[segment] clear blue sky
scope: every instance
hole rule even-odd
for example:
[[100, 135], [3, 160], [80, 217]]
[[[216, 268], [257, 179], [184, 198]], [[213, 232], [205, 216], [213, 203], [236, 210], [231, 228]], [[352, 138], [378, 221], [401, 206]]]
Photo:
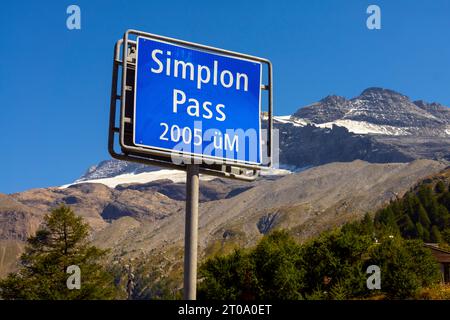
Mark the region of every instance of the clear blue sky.
[[[274, 63], [275, 97], [275, 110], [278, 115], [291, 114], [299, 107], [316, 101], [331, 93], [353, 98], [368, 86], [380, 86], [396, 90], [411, 97], [450, 105], [450, 0], [419, 1], [398, 0], [284, 1], [174, 1], [61, 1], [5, 1], [0, 11], [1, 42], [0, 47], [0, 95], [1, 99], [0, 128], [0, 192], [10, 193], [32, 188], [59, 185], [73, 181], [91, 165], [108, 158], [106, 143], [113, 45], [126, 29], [132, 28], [269, 58]], [[382, 30], [368, 30], [366, 26], [366, 9], [370, 3], [380, 5], [382, 14]], [[66, 7], [75, 3], [81, 7], [81, 30], [70, 31], [66, 27]]]

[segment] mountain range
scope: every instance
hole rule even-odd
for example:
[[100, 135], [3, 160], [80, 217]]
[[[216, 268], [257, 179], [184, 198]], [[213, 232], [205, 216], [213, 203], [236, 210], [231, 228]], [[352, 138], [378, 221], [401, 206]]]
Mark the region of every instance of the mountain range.
[[[334, 95], [328, 96], [316, 103], [300, 108], [292, 116], [274, 116], [274, 128], [279, 130], [279, 167], [297, 171], [301, 169], [334, 162], [347, 162], [355, 160], [362, 160], [374, 163], [409, 162], [417, 159], [450, 160], [450, 108], [434, 102], [412, 101], [406, 96], [391, 90], [380, 88], [368, 88], [355, 98], [349, 99]], [[92, 167], [75, 182], [82, 182], [101, 179], [110, 179], [103, 182], [111, 186], [128, 181], [143, 182], [167, 177], [175, 181], [182, 181], [184, 176], [170, 171], [161, 171], [157, 168], [134, 163], [130, 163], [113, 160], [106, 160]]]
[[333, 95], [327, 97], [314, 104], [301, 108], [291, 116], [275, 117], [275, 127], [280, 130], [280, 164], [292, 167], [305, 167], [340, 161], [350, 161], [359, 159], [374, 163], [406, 162], [418, 159], [450, 160], [450, 109], [437, 103], [429, 103], [422, 101], [412, 101], [407, 97], [394, 91], [380, 88], [368, 88], [355, 98], [349, 99]]
[[[301, 108], [293, 114], [292, 119], [303, 119], [319, 125], [334, 124], [343, 126], [356, 133], [366, 133], [392, 135], [440, 136], [445, 137], [450, 136], [450, 110], [446, 107], [437, 103], [429, 103], [422, 101], [412, 101], [406, 96], [391, 90], [379, 88], [368, 88], [358, 96], [349, 100], [343, 97], [331, 95], [314, 104]], [[357, 126], [367, 125], [367, 132], [352, 128], [353, 122]]]
[[[236, 246], [250, 246], [273, 228], [286, 228], [300, 240], [308, 239], [323, 231], [361, 217], [367, 212], [372, 212], [392, 199], [400, 196], [420, 181], [448, 169], [450, 158], [450, 126], [449, 109], [439, 104], [414, 101], [394, 91], [378, 88], [365, 89], [358, 97], [350, 99], [337, 96], [329, 96], [314, 104], [301, 108], [292, 115], [274, 117], [274, 127], [279, 130], [280, 144], [280, 166], [290, 170], [273, 170], [251, 183], [202, 176], [200, 195], [200, 257], [228, 250]], [[182, 257], [185, 188], [183, 172], [112, 160], [106, 160], [91, 168], [76, 181], [65, 186], [36, 189], [10, 195], [0, 194], [0, 277], [15, 269], [18, 256], [22, 252], [26, 238], [36, 231], [45, 213], [61, 203], [69, 205], [91, 225], [93, 240], [97, 245], [111, 249], [110, 260], [115, 263], [127, 259], [158, 262], [164, 270], [180, 264]]]

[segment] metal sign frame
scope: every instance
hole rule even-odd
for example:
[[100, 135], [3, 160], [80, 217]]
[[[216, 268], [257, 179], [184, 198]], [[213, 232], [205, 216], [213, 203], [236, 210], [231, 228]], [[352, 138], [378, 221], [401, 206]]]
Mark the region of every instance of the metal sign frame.
[[[116, 42], [114, 52], [111, 94], [108, 144], [109, 154], [116, 159], [181, 170], [185, 170], [190, 163], [199, 163], [199, 173], [248, 181], [256, 180], [262, 168], [271, 166], [272, 159], [273, 97], [272, 63], [266, 59], [185, 41], [133, 30], [127, 30], [122, 39]], [[131, 75], [135, 72], [136, 62], [136, 40], [131, 39], [130, 36], [137, 38], [139, 36], [203, 51], [257, 62], [267, 66], [267, 84], [261, 84], [260, 90], [268, 91], [267, 98], [268, 110], [267, 139], [266, 144], [268, 164], [264, 166], [226, 160], [215, 160], [213, 164], [205, 164], [203, 160], [208, 159], [199, 155], [185, 155], [179, 154], [175, 151], [166, 151], [140, 147], [130, 144], [126, 138], [133, 121], [126, 112], [132, 105], [134, 109], [135, 79]], [[116, 135], [122, 152], [115, 152]], [[183, 164], [177, 164], [172, 161], [174, 153]], [[115, 125], [119, 114], [119, 126]], [[118, 101], [120, 113], [117, 113], [117, 105]], [[122, 69], [119, 76], [119, 68]]]
[[[173, 152], [144, 148], [127, 144], [129, 137], [130, 125], [134, 126], [134, 102], [135, 79], [132, 75], [136, 73], [136, 42], [128, 37], [132, 35], [136, 37], [140, 36], [213, 53], [255, 61], [268, 66], [268, 85], [261, 85], [260, 90], [268, 90], [268, 124], [267, 147], [268, 167], [271, 167], [272, 157], [272, 65], [269, 60], [180, 40], [160, 36], [134, 30], [127, 30], [122, 40], [117, 41], [114, 50], [114, 55], [111, 92], [108, 146], [108, 150], [112, 157], [121, 160], [134, 162], [186, 171], [186, 205], [185, 228], [184, 279], [184, 299], [191, 300], [196, 300], [197, 271], [198, 229], [199, 181], [199, 173], [222, 177], [251, 181], [257, 178], [262, 167], [257, 165], [238, 163], [223, 159], [218, 163], [211, 165], [203, 163], [202, 157], [189, 155], [182, 165], [173, 162]], [[115, 151], [115, 138], [119, 134], [119, 144], [121, 148], [121, 153]], [[120, 102], [119, 126], [116, 126], [117, 116], [117, 102]], [[122, 69], [119, 88], [119, 67]], [[203, 164], [198, 164], [195, 160], [200, 160]], [[185, 160], [186, 156], [181, 156], [181, 160]], [[133, 110], [130, 113], [130, 105]], [[132, 112], [133, 117], [129, 117]]]

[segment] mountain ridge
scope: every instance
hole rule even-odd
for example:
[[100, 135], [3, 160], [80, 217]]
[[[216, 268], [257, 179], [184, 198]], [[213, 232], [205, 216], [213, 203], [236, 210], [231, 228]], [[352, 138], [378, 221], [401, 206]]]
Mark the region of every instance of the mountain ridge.
[[[417, 159], [450, 160], [450, 109], [436, 102], [429, 103], [422, 100], [411, 101], [409, 97], [393, 90], [376, 87], [371, 87], [364, 90], [357, 96], [350, 99], [336, 95], [329, 95], [315, 103], [298, 109], [292, 116], [274, 116], [274, 128], [279, 129], [280, 167], [297, 170], [334, 162], [351, 161], [359, 159], [373, 163], [408, 162]], [[183, 177], [171, 171], [161, 171], [157, 168], [140, 164], [123, 162], [116, 160], [106, 160], [91, 168], [74, 183], [97, 180], [110, 186], [127, 182], [149, 182], [166, 177], [176, 182], [182, 181]], [[110, 180], [116, 176], [120, 182]], [[98, 179], [108, 179], [103, 181]]]
[[[275, 228], [288, 228], [301, 239], [306, 239], [326, 229], [357, 218], [388, 201], [397, 194], [405, 192], [420, 179], [439, 172], [447, 167], [447, 163], [430, 160], [418, 160], [408, 163], [375, 164], [357, 160], [352, 162], [332, 163], [274, 178], [261, 178], [251, 183], [221, 179], [203, 181], [200, 185], [200, 251], [202, 255], [214, 252], [221, 247], [220, 243], [251, 245], [266, 233]], [[148, 257], [158, 253], [163, 255], [170, 250], [181, 251], [183, 234], [185, 185], [165, 180], [144, 184], [126, 184], [112, 188], [96, 183], [82, 183], [63, 188], [32, 189], [24, 192], [0, 197], [0, 253], [8, 258], [0, 264], [0, 277], [12, 269], [25, 243], [26, 238], [35, 232], [46, 213], [61, 204], [67, 204], [91, 226], [93, 241], [99, 246], [112, 249], [110, 259]]]
[[[281, 166], [290, 168], [294, 171], [276, 171], [273, 175], [263, 176], [251, 183], [202, 177], [200, 193], [200, 253], [205, 255], [235, 244], [249, 246], [273, 228], [288, 228], [301, 239], [306, 239], [324, 230], [361, 217], [364, 213], [382, 205], [393, 197], [406, 191], [421, 179], [445, 169], [450, 162], [450, 136], [441, 130], [448, 121], [448, 109], [439, 103], [417, 100], [413, 102], [408, 97], [388, 89], [368, 88], [355, 98], [349, 99], [334, 95], [328, 96], [288, 117], [274, 117], [274, 128], [278, 129], [280, 141], [279, 156]], [[185, 188], [183, 171], [169, 170], [115, 160], [105, 160], [90, 168], [73, 184], [57, 187], [30, 190], [8, 195], [0, 194], [0, 256], [5, 258], [0, 260], [0, 277], [13, 268], [27, 237], [34, 233], [47, 212], [60, 204], [69, 205], [91, 225], [94, 242], [100, 246], [112, 249], [111, 259], [116, 260], [120, 257], [150, 257], [157, 253], [163, 255], [170, 250], [180, 251], [182, 244]]]
[[310, 105], [300, 108], [292, 115], [293, 118], [306, 120], [316, 124], [320, 124], [342, 120], [364, 121], [376, 125], [385, 125], [403, 128], [407, 129], [406, 133], [418, 135], [422, 132], [416, 128], [426, 128], [434, 130], [427, 130], [426, 134], [436, 136], [447, 136], [445, 131], [450, 124], [450, 120], [448, 108], [438, 103], [428, 103], [421, 100], [411, 101], [407, 96], [392, 90], [376, 87], [372, 87], [364, 90], [357, 96], [350, 99], [335, 95], [330, 95], [319, 101]]

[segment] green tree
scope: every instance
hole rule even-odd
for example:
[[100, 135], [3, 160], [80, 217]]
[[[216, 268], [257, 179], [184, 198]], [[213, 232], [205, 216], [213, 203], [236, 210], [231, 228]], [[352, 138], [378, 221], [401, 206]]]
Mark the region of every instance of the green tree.
[[375, 231], [374, 220], [372, 216], [368, 213], [367, 212], [364, 216], [363, 220], [361, 222], [362, 229], [362, 233], [368, 235], [372, 236], [373, 235]]
[[418, 215], [419, 208], [421, 204], [419, 198], [412, 192], [408, 192], [404, 199], [403, 200], [405, 203], [404, 208], [404, 212], [412, 218], [413, 222], [417, 222], [419, 218]]
[[439, 265], [429, 249], [424, 247], [423, 242], [419, 240], [402, 240], [404, 249], [410, 257], [409, 264], [407, 264], [407, 267], [413, 275], [417, 277], [419, 282], [422, 287], [428, 287], [438, 283], [440, 280], [440, 270]]
[[444, 229], [441, 233], [442, 239], [448, 244], [450, 244], [450, 228], [448, 228]]
[[252, 258], [255, 264], [259, 290], [259, 298], [266, 299], [302, 299], [303, 279], [304, 274], [301, 263], [301, 248], [287, 232], [283, 231], [274, 231], [266, 237], [262, 239], [255, 249], [252, 253]]
[[419, 239], [423, 239], [424, 237], [424, 229], [422, 225], [418, 222], [416, 224], [416, 232]]
[[212, 299], [217, 300], [221, 299], [234, 300], [242, 299], [251, 300], [256, 299], [257, 293], [258, 280], [256, 277], [255, 266], [250, 254], [246, 251], [237, 248], [233, 253], [223, 256], [216, 256], [205, 261], [200, 267], [199, 272], [201, 281], [199, 285], [198, 292], [199, 299]]
[[368, 266], [369, 264], [378, 265], [381, 269], [381, 291], [385, 293], [389, 299], [397, 299], [414, 298], [418, 291], [423, 286], [427, 286], [439, 282], [439, 272], [438, 265], [432, 256], [429, 250], [423, 247], [422, 242], [415, 240], [404, 240], [398, 237], [383, 239], [378, 246], [372, 247], [370, 254], [370, 258], [367, 262]]
[[[386, 298], [395, 299], [414, 298], [421, 287], [427, 287], [439, 282], [439, 268], [430, 251], [418, 240], [404, 240], [399, 234], [383, 233], [378, 242], [374, 242], [371, 235], [363, 233], [365, 222], [361, 221], [360, 226], [356, 223], [350, 223], [339, 229], [323, 233], [319, 236], [301, 245], [296, 242], [284, 232], [276, 232], [265, 237], [253, 250], [237, 250], [227, 256], [217, 256], [206, 261], [200, 268], [202, 278], [199, 285], [199, 297], [211, 299], [347, 299], [367, 297], [373, 294], [384, 294]], [[369, 291], [366, 286], [367, 275], [366, 270], [369, 265], [378, 265], [381, 269], [381, 291]]]
[[431, 222], [426, 211], [423, 206], [420, 206], [419, 209], [419, 213], [418, 211], [419, 218], [418, 222], [426, 229], [430, 228]]
[[445, 183], [442, 181], [440, 181], [436, 184], [435, 189], [436, 193], [444, 193], [446, 190], [447, 189]]
[[429, 186], [431, 185], [423, 184], [421, 186], [420, 184], [418, 191], [418, 195], [420, 202], [424, 208], [428, 210], [430, 208], [433, 197], [433, 192], [431, 187]]
[[[4, 299], [45, 299], [49, 300], [58, 299], [68, 300], [73, 299], [111, 299], [115, 297], [116, 293], [112, 275], [106, 271], [99, 261], [105, 256], [106, 252], [88, 243], [89, 226], [67, 206], [60, 206], [44, 217], [43, 227], [38, 230], [35, 235], [29, 238], [25, 250], [20, 259], [20, 268], [18, 272], [9, 275], [5, 279], [0, 281], [0, 296]], [[80, 289], [68, 290], [67, 281], [69, 275], [66, 268], [72, 265], [79, 266], [81, 273], [81, 284]]]
[[375, 224], [377, 228], [377, 229], [381, 229], [386, 233], [392, 234], [396, 234], [400, 231], [398, 226], [397, 219], [400, 219], [400, 217], [396, 217], [392, 209], [391, 205], [390, 205], [385, 208], [378, 211], [375, 217]]
[[[440, 196], [440, 202], [450, 213], [450, 190], [448, 191], [447, 191]], [[449, 187], [450, 189], [450, 186]]]
[[391, 201], [389, 208], [390, 207], [393, 213], [396, 218], [401, 217], [403, 214], [403, 209], [402, 202], [397, 200], [395, 200]]
[[439, 204], [435, 196], [433, 195], [432, 199], [430, 201], [429, 208], [426, 210], [430, 219], [432, 225], [437, 224], [439, 219], [438, 215], [440, 214], [438, 212], [439, 208]]
[[308, 242], [303, 245], [303, 267], [305, 270], [305, 290], [308, 295], [312, 294], [316, 291], [326, 292], [325, 298], [336, 298], [332, 293], [340, 292], [342, 299], [342, 294], [347, 293], [346, 298], [360, 296], [366, 294], [365, 282], [366, 276], [363, 266], [365, 257], [368, 249], [373, 243], [372, 235], [364, 234], [360, 234], [360, 229], [353, 227], [343, 227], [342, 230], [338, 230], [323, 233], [319, 237]]
[[403, 231], [402, 234], [407, 238], [413, 238], [417, 236], [417, 234], [415, 226], [409, 215], [404, 215], [402, 218], [402, 227]]
[[440, 232], [437, 226], [435, 225], [433, 225], [431, 231], [431, 238], [430, 240], [435, 243], [441, 243], [442, 241], [442, 237]]
[[417, 188], [406, 193], [404, 197], [390, 202], [388, 206], [377, 211], [375, 215], [375, 227], [377, 235], [395, 235], [397, 228], [401, 235], [410, 239], [418, 238], [427, 242], [442, 239], [443, 242], [447, 242], [446, 237], [440, 237], [446, 228], [450, 227], [450, 194], [444, 181], [439, 181], [434, 187], [429, 183], [424, 183]]
[[302, 299], [303, 273], [301, 266], [300, 246], [284, 231], [274, 231], [262, 239], [254, 249], [248, 251], [238, 250], [227, 256], [216, 256], [206, 261], [200, 268], [201, 281], [199, 287], [199, 297], [209, 299], [243, 299], [247, 300], [262, 299]]
[[374, 236], [376, 230], [375, 227], [374, 222], [374, 218], [368, 213], [366, 213], [361, 221], [349, 222], [345, 224], [342, 228], [342, 231], [345, 232], [356, 233], [362, 235]]

